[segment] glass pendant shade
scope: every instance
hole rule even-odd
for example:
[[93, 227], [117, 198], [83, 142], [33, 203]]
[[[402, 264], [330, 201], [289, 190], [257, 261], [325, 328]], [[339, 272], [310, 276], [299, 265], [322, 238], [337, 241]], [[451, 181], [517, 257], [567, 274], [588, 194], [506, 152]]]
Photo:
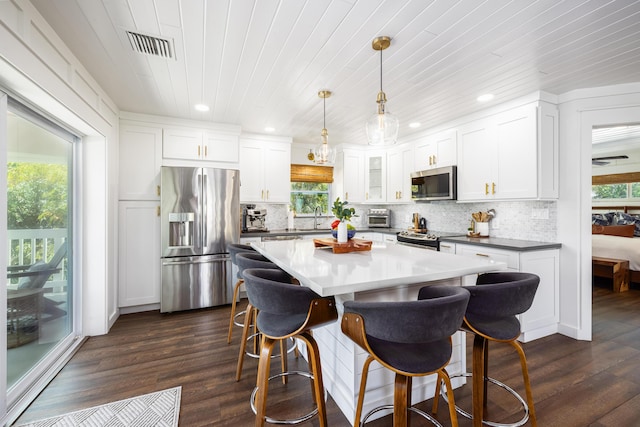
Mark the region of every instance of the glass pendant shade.
[[399, 129], [399, 119], [388, 111], [384, 111], [384, 106], [379, 111], [370, 117], [365, 126], [369, 145], [380, 146], [392, 145], [396, 143]]
[[323, 125], [325, 125], [321, 132], [321, 142], [314, 150], [314, 163], [321, 165], [327, 165], [335, 163], [336, 154], [336, 150], [328, 145], [328, 132], [325, 123], [326, 113], [325, 109], [326, 103], [326, 98], [331, 96], [332, 92], [324, 90], [318, 93], [319, 97], [323, 98]]
[[382, 146], [391, 145], [396, 143], [399, 129], [399, 119], [386, 110], [386, 95], [382, 89], [382, 51], [390, 46], [391, 38], [386, 36], [381, 36], [373, 40], [372, 45], [373, 49], [380, 51], [380, 90], [377, 96], [377, 101], [378, 106], [377, 111], [374, 115], [369, 118], [365, 125], [366, 132], [369, 145], [378, 146]]
[[314, 150], [314, 160], [316, 164], [320, 164], [324, 165], [328, 164], [332, 164], [335, 162], [336, 154], [336, 150], [328, 145], [328, 134], [326, 128], [323, 128], [321, 136], [321, 143]]

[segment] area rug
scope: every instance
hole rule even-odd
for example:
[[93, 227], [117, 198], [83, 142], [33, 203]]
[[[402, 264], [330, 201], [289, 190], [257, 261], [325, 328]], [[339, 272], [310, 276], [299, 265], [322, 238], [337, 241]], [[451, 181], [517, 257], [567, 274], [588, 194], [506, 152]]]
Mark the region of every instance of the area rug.
[[168, 389], [127, 399], [40, 420], [25, 424], [21, 424], [17, 427], [127, 427], [133, 426], [138, 427], [178, 427], [181, 393], [181, 387]]

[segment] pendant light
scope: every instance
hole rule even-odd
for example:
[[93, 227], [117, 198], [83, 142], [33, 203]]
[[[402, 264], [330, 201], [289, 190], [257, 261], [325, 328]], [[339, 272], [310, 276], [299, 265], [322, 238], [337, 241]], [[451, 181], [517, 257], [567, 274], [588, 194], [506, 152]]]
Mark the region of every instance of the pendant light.
[[380, 91], [377, 96], [377, 113], [372, 116], [366, 123], [366, 131], [368, 140], [370, 145], [380, 146], [391, 145], [396, 143], [399, 127], [399, 120], [384, 107], [387, 100], [386, 96], [382, 89], [382, 51], [389, 47], [391, 42], [391, 38], [387, 36], [382, 36], [374, 39], [372, 45], [374, 50], [380, 51]]
[[332, 92], [327, 90], [318, 91], [318, 96], [323, 99], [323, 128], [321, 132], [321, 143], [314, 149], [314, 161], [316, 164], [325, 165], [333, 164], [336, 156], [336, 152], [334, 148], [329, 147], [328, 142], [328, 133], [325, 122], [326, 118], [326, 99], [332, 95]]

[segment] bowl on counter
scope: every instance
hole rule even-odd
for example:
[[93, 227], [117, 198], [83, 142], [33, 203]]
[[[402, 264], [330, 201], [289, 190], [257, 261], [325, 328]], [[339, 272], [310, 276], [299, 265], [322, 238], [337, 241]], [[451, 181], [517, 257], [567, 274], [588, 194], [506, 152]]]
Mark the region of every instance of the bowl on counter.
[[[355, 229], [351, 229], [347, 231], [347, 238], [349, 239], [353, 238], [356, 233], [356, 231]], [[337, 228], [331, 230], [332, 236], [337, 239]]]

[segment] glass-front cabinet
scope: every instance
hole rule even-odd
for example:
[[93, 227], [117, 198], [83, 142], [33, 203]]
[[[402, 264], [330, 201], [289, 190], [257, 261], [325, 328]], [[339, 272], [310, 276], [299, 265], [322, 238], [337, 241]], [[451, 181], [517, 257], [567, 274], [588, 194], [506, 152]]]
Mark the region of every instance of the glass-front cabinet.
[[372, 151], [366, 153], [365, 172], [365, 202], [369, 203], [384, 202], [386, 201], [386, 153], [381, 151]]

